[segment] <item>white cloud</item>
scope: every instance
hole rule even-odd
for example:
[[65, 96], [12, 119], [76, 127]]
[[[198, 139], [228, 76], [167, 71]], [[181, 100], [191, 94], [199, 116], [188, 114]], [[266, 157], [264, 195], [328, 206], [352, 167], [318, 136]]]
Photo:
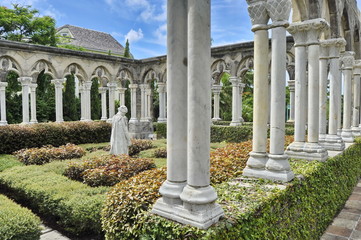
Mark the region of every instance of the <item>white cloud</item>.
[[59, 11], [51, 5], [49, 5], [47, 9], [43, 10], [41, 14], [43, 16], [50, 16], [57, 20], [59, 20], [61, 17], [66, 16], [64, 14]]
[[126, 40], [127, 39], [128, 39], [130, 43], [138, 41], [144, 37], [144, 35], [142, 29], [139, 28], [138, 31], [136, 31], [132, 29], [125, 35], [125, 42]]
[[167, 24], [164, 24], [160, 26], [155, 30], [155, 32], [153, 33], [156, 38], [155, 41], [155, 43], [165, 46], [166, 46], [167, 40]]
[[18, 4], [24, 6], [28, 6], [28, 5], [32, 6], [42, 0], [2, 0], [1, 3], [2, 6], [11, 7], [12, 7], [12, 4]]

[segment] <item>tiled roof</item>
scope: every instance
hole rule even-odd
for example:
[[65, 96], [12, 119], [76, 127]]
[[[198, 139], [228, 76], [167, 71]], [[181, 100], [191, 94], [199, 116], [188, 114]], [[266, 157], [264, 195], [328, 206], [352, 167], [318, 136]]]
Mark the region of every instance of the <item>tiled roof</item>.
[[57, 33], [64, 28], [68, 28], [74, 38], [69, 38], [70, 40], [69, 44], [82, 47], [91, 50], [99, 51], [107, 53], [109, 50], [113, 53], [123, 55], [124, 51], [124, 47], [108, 33], [101, 32], [70, 25], [67, 24], [57, 29]]

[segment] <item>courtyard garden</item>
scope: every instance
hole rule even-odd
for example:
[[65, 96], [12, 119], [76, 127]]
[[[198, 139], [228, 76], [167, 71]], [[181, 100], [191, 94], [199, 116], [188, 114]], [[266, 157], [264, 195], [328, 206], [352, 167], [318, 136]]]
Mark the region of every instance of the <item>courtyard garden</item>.
[[[17, 125], [10, 125], [1, 128], [0, 176], [0, 217], [1, 221], [0, 232], [7, 240], [39, 239], [41, 229], [40, 222], [53, 227], [72, 239], [244, 239], [318, 239], [347, 199], [361, 174], [361, 146], [359, 141], [348, 149], [341, 155], [330, 159], [326, 162], [291, 160], [291, 168], [297, 176], [292, 182], [285, 183], [242, 177], [242, 172], [252, 147], [251, 136], [252, 130], [249, 124], [239, 127], [212, 126], [211, 163], [211, 183], [217, 191], [219, 198], [218, 202], [225, 211], [225, 217], [218, 223], [207, 230], [202, 230], [163, 219], [150, 213], [152, 206], [160, 196], [158, 192], [160, 186], [166, 179], [166, 139], [150, 140], [133, 140], [129, 150], [129, 155], [109, 156], [109, 146], [110, 124], [99, 122], [85, 123], [77, 122], [58, 124], [40, 124], [24, 127]], [[157, 127], [158, 137], [165, 133], [166, 125], [160, 123]], [[294, 140], [292, 136], [286, 136], [285, 147]], [[288, 124], [286, 131], [292, 133], [292, 126]]]

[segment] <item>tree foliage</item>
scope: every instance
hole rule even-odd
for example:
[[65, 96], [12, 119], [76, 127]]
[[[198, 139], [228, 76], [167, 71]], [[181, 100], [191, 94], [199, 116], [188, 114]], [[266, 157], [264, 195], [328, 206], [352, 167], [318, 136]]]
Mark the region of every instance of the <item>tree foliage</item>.
[[74, 121], [79, 120], [78, 104], [79, 106], [80, 104], [79, 99], [76, 97], [75, 92], [75, 79], [74, 75], [68, 75], [66, 78], [65, 91], [63, 96], [64, 116], [64, 120], [67, 121]]
[[129, 41], [127, 38], [124, 52], [124, 57], [127, 58], [131, 58], [130, 49], [129, 45]]
[[36, 96], [37, 118], [38, 122], [42, 122], [55, 121], [56, 117], [55, 116], [55, 88], [53, 84], [51, 84], [51, 80], [52, 78], [50, 75], [44, 74], [44, 71], [39, 74], [39, 75], [37, 79], [37, 83], [38, 85], [36, 91]]
[[56, 34], [55, 21], [52, 17], [48, 16], [39, 17], [39, 11], [30, 7], [32, 6], [22, 6], [18, 4], [13, 4], [13, 9], [7, 8], [3, 6], [0, 6], [0, 36], [5, 39], [15, 41], [24, 41], [32, 43], [45, 45], [56, 46]]
[[95, 79], [92, 79], [91, 93], [91, 119], [95, 120], [99, 120], [100, 119], [101, 111], [101, 103], [99, 91], [99, 82], [97, 78], [93, 78]]

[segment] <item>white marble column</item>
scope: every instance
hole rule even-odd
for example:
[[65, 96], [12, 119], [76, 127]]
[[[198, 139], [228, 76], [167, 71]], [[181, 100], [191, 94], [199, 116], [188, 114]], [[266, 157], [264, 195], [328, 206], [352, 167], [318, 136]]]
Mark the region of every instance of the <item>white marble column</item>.
[[100, 120], [105, 121], [107, 121], [108, 117], [107, 119], [107, 108], [106, 93], [108, 89], [107, 87], [101, 87], [99, 88], [99, 92], [101, 95], [101, 103], [102, 115]]
[[167, 122], [166, 113], [166, 97], [165, 99], [166, 93], [166, 83], [161, 82], [159, 83], [158, 84], [158, 88], [157, 90], [159, 94], [159, 115], [158, 122]]
[[243, 108], [243, 92], [245, 87], [245, 83], [240, 82], [242, 83], [240, 83], [240, 87], [239, 92], [240, 92], [239, 101], [239, 120], [242, 124], [244, 121], [244, 120], [242, 116]]
[[319, 84], [319, 142], [324, 142], [326, 137], [327, 131], [327, 106], [328, 98], [327, 94], [328, 76], [328, 67], [329, 53], [329, 49], [328, 45], [324, 41], [320, 41], [320, 63]]
[[272, 20], [272, 44], [271, 87], [271, 111], [270, 134], [270, 151], [268, 156], [269, 158], [266, 165], [267, 174], [267, 178], [274, 180], [278, 180], [287, 182], [293, 179], [294, 175], [291, 169], [288, 160], [288, 156], [284, 153], [285, 131], [285, 108], [286, 100], [285, 96], [286, 76], [286, 28], [289, 24], [288, 21], [292, 5], [290, 0], [267, 0], [267, 9]]
[[18, 80], [21, 83], [22, 87], [22, 113], [23, 117], [22, 124], [29, 124], [29, 100], [30, 86], [32, 79], [31, 77], [19, 77]]
[[84, 114], [85, 118], [84, 121], [91, 121], [91, 91], [92, 81], [85, 81], [84, 84], [83, 88], [85, 98], [84, 96], [84, 102], [85, 110]]
[[341, 89], [340, 66], [340, 59], [339, 61], [340, 54], [340, 50], [346, 45], [346, 41], [342, 38], [333, 39], [327, 40], [323, 43], [328, 43], [329, 48], [330, 70], [330, 74], [329, 113], [329, 124], [328, 133], [326, 136], [325, 143], [321, 143], [327, 150], [338, 151], [344, 151], [345, 145], [341, 137], [337, 134], [338, 124], [339, 101], [339, 97]]
[[115, 92], [117, 85], [116, 83], [112, 82], [111, 82], [107, 84], [109, 93], [109, 115], [108, 122], [112, 122], [112, 119], [115, 114]]
[[7, 125], [6, 108], [6, 97], [5, 90], [8, 85], [8, 83], [6, 82], [0, 82], [0, 116], [1, 114], [0, 122], [0, 126]]
[[119, 96], [119, 98], [120, 106], [125, 105], [125, 94], [126, 88], [118, 88]]
[[84, 121], [85, 119], [85, 94], [83, 82], [82, 82], [79, 87], [80, 98], [81, 110], [81, 114], [80, 121]]
[[354, 62], [354, 57], [355, 53], [353, 52], [345, 52], [342, 56], [343, 67], [344, 79], [344, 83], [343, 90], [344, 88], [343, 103], [343, 126], [341, 136], [344, 141], [344, 142], [348, 142], [353, 143], [354, 139], [351, 128], [351, 124], [352, 104], [352, 74]]
[[288, 84], [290, 93], [290, 115], [288, 120], [286, 121], [293, 124], [295, 120], [295, 80], [288, 80]]
[[241, 125], [241, 123], [239, 119], [239, 105], [240, 101], [239, 100], [240, 94], [239, 89], [240, 91], [240, 80], [238, 77], [232, 76], [234, 77], [230, 77], [230, 81], [232, 84], [232, 120], [230, 124], [230, 126], [237, 126]]
[[361, 65], [361, 60], [356, 60], [354, 65], [354, 69], [353, 76], [354, 76], [353, 81], [353, 112], [352, 117], [353, 115], [352, 122], [352, 132], [354, 136], [360, 136], [361, 134], [361, 128], [359, 127], [360, 119], [360, 93], [361, 89], [360, 85]]
[[187, 147], [188, 145], [187, 183], [180, 196], [183, 203], [184, 210], [181, 214], [180, 222], [204, 229], [217, 222], [223, 214], [222, 208], [215, 202], [217, 199], [217, 193], [210, 184], [210, 140], [211, 108], [210, 104], [211, 94], [211, 87], [209, 83], [211, 76], [210, 68], [211, 58], [210, 17], [210, 0], [189, 0], [188, 3], [188, 99], [188, 136]]
[[55, 98], [56, 122], [60, 123], [64, 121], [63, 118], [63, 94], [64, 82], [66, 82], [66, 79], [53, 79], [55, 80], [51, 80], [51, 83], [55, 85]]
[[141, 114], [140, 121], [143, 122], [148, 121], [146, 114], [147, 110], [148, 109], [146, 104], [147, 100], [146, 94], [147, 84], [140, 84], [139, 87], [141, 91]]
[[254, 33], [254, 79], [253, 126], [252, 151], [248, 160], [246, 168], [243, 171], [243, 175], [251, 177], [257, 177], [262, 178], [266, 177], [266, 172], [265, 167], [268, 159], [267, 152], [267, 136], [269, 113], [269, 93], [270, 89], [269, 84], [269, 58], [264, 56], [269, 56], [269, 37], [267, 24], [269, 20], [269, 16], [266, 7], [266, 0], [260, 1], [246, 0], [249, 5], [248, 9], [249, 15], [253, 25], [252, 30]]
[[215, 121], [220, 121], [221, 119], [219, 115], [220, 113], [220, 94], [222, 87], [221, 85], [214, 85], [212, 86], [213, 100], [214, 98], [213, 107], [214, 105], [213, 114], [214, 114], [212, 120]]
[[146, 93], [146, 119], [147, 117], [148, 121], [152, 121], [151, 122], [153, 121], [152, 114], [153, 116], [152, 111], [153, 113], [152, 108], [153, 110], [152, 105], [152, 88], [149, 86], [147, 86]]
[[38, 85], [36, 83], [32, 83], [31, 85], [30, 83], [30, 110], [31, 114], [30, 122], [31, 124], [38, 123], [37, 119], [36, 108], [36, 89]]
[[136, 108], [137, 110], [136, 93], [138, 86], [137, 84], [131, 84], [130, 83], [129, 88], [131, 92], [131, 117], [130, 122], [138, 122], [137, 116], [136, 115], [137, 113]]

